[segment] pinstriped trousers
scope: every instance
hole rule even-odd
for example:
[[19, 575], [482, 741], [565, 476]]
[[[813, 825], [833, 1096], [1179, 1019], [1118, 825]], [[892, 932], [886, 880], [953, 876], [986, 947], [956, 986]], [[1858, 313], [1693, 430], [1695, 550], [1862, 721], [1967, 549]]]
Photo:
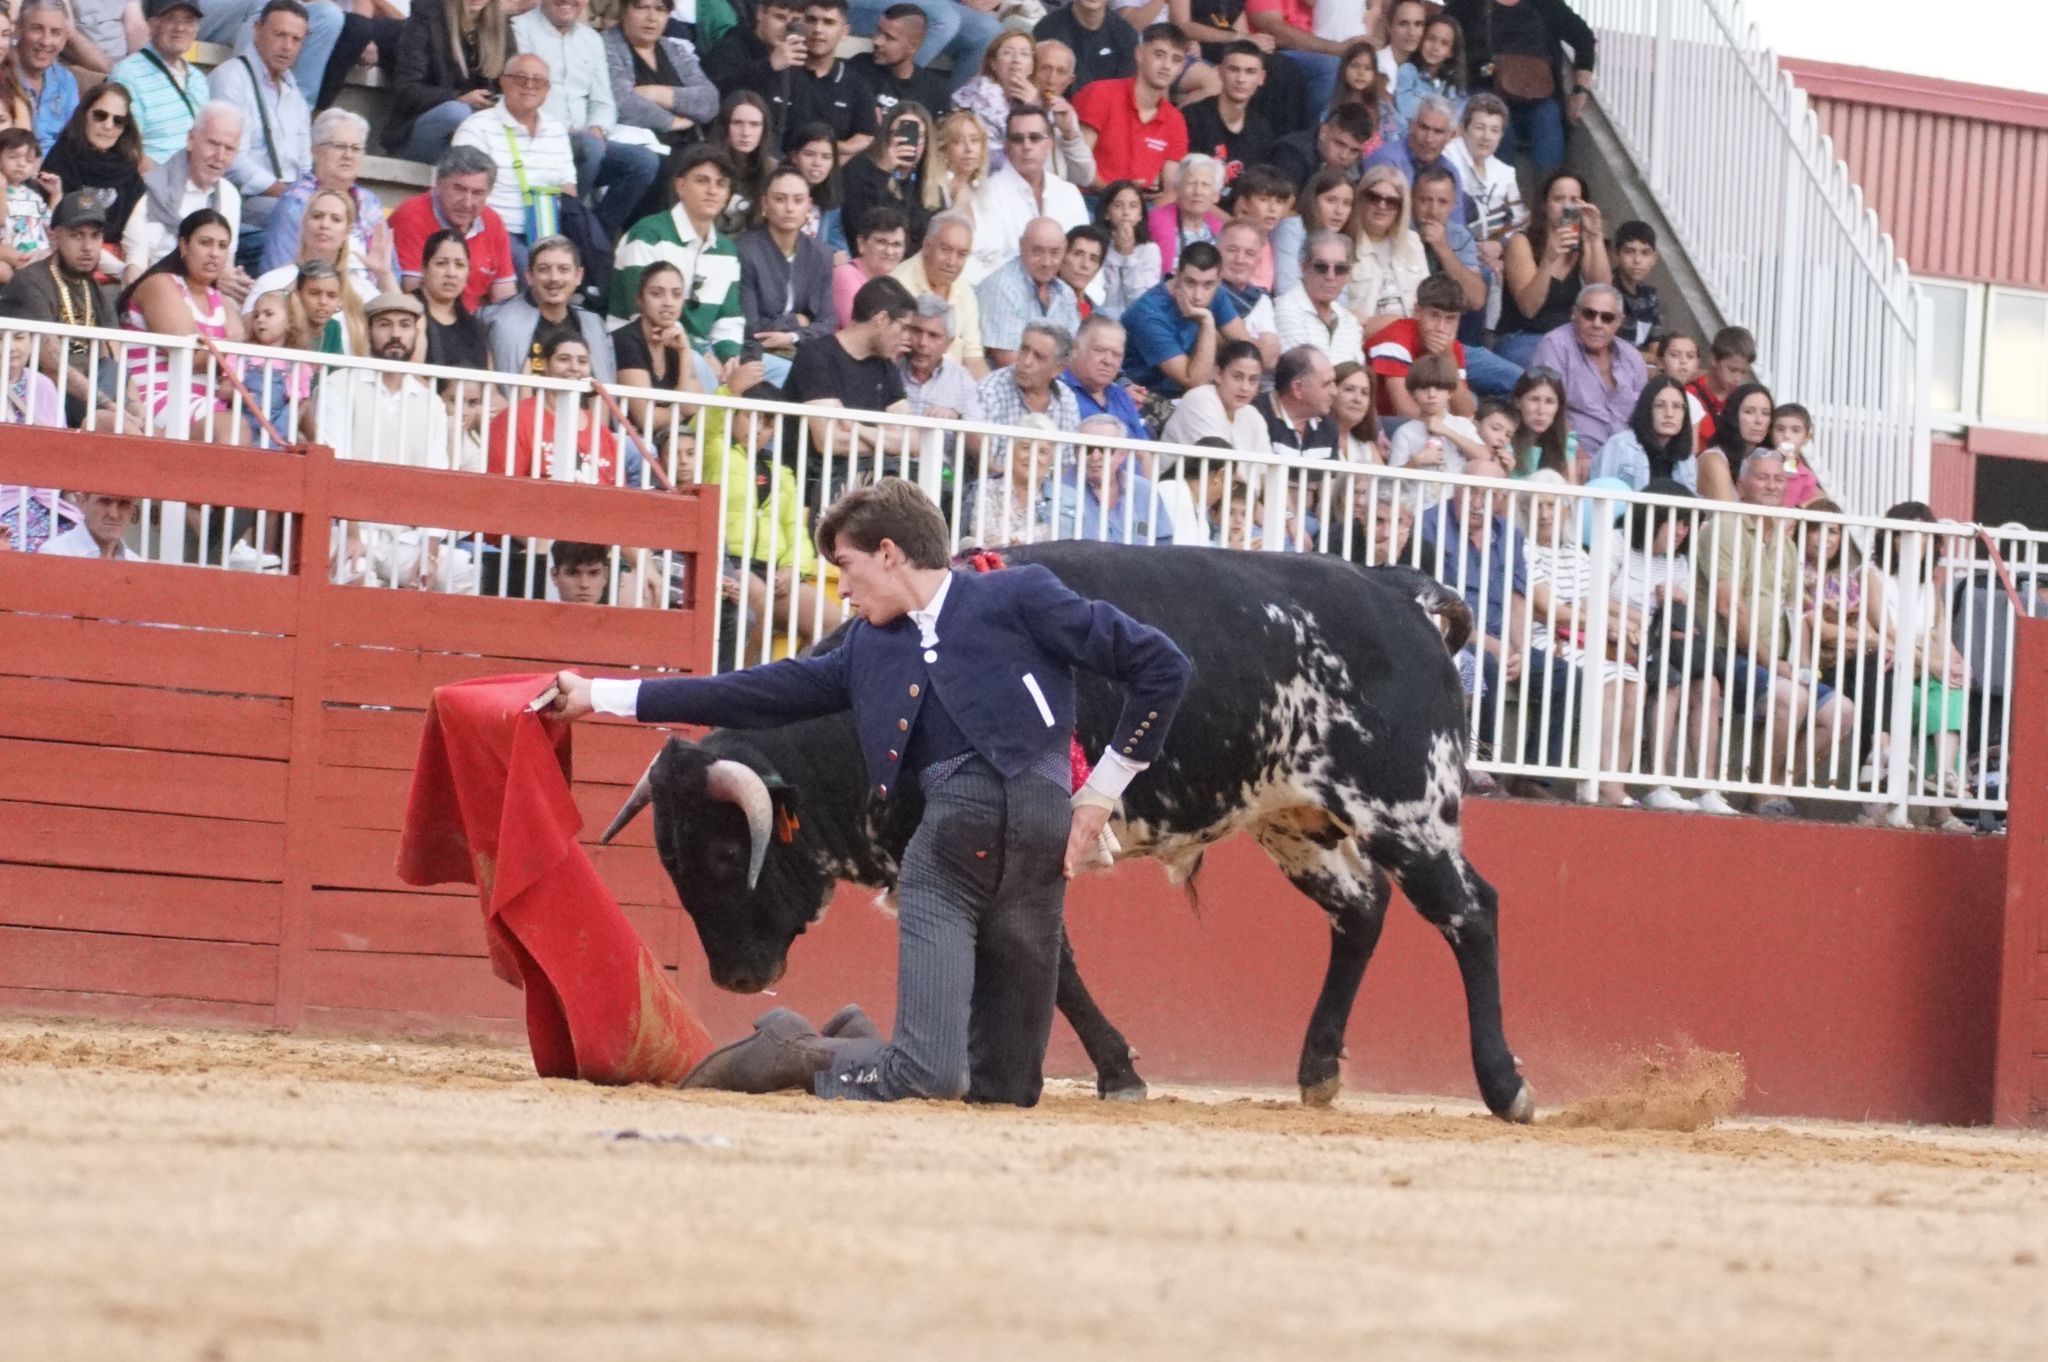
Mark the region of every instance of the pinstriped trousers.
[[820, 1097], [880, 1101], [919, 1097], [1033, 1106], [1040, 1096], [1057, 986], [1064, 897], [1063, 857], [1072, 815], [1067, 791], [1044, 774], [1029, 771], [1007, 780], [980, 756], [971, 756], [948, 773], [943, 762], [927, 777], [923, 818], [906, 849], [898, 879], [899, 976], [897, 1013], [890, 1041], [838, 1041], [833, 1063], [817, 1075], [813, 1087]]

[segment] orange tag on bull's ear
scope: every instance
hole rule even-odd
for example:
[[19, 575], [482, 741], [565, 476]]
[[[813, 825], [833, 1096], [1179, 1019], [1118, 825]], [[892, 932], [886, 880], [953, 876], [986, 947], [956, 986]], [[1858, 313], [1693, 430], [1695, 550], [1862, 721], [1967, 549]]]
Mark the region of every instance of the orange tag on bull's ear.
[[785, 808], [777, 810], [777, 836], [779, 841], [785, 844], [792, 843], [795, 833], [800, 827], [800, 822], [796, 816]]

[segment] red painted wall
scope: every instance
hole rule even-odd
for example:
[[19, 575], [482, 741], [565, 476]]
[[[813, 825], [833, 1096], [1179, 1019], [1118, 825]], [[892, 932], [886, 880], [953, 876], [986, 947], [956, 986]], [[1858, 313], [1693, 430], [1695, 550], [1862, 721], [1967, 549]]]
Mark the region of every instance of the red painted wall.
[[[1477, 800], [1467, 807], [1474, 862], [1501, 892], [1508, 1031], [1541, 1102], [1556, 1103], [1595, 1087], [1632, 1048], [1682, 1040], [1741, 1054], [1749, 1068], [1749, 1111], [1771, 1114], [1968, 1123], [1990, 1119], [2002, 923], [2003, 847], [1997, 839]], [[1326, 924], [1250, 843], [1239, 838], [1211, 855], [1202, 874], [1200, 916], [1150, 863], [1084, 881], [1070, 898], [1069, 920], [1084, 978], [1142, 1055], [1139, 1070], [1151, 1079], [1292, 1085], [1300, 1041], [1326, 957]], [[1351, 1025], [1347, 1083], [1355, 1088], [1474, 1097], [1458, 978], [1447, 946], [1398, 899]], [[819, 1014], [853, 998], [887, 1015], [894, 934], [863, 893], [841, 892], [823, 925], [798, 943], [776, 1001]], [[682, 976], [717, 1031], [743, 1025], [765, 1002], [711, 994], [687, 931]], [[1064, 1024], [1056, 1028], [1052, 1072], [1089, 1072]]]

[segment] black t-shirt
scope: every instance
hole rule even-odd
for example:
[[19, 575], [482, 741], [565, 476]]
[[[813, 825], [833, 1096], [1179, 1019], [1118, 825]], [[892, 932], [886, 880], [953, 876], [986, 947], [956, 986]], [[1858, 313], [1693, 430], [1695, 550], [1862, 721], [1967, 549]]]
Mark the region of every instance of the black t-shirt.
[[782, 129], [782, 148], [785, 153], [793, 150], [791, 140], [803, 126], [817, 121], [830, 127], [837, 142], [861, 135], [873, 135], [877, 130], [874, 95], [862, 77], [843, 59], [836, 59], [828, 74], [821, 77], [800, 66], [778, 73], [764, 61], [755, 67], [745, 88], [755, 89], [768, 99]]
[[441, 324], [429, 313], [426, 318], [427, 340], [427, 364], [487, 370], [491, 366], [488, 330], [478, 317], [462, 308], [458, 302], [456, 306], [456, 320], [451, 324]]
[[1242, 130], [1233, 133], [1222, 120], [1218, 97], [1213, 96], [1187, 105], [1182, 111], [1187, 128], [1189, 152], [1211, 155], [1226, 164], [1226, 182], [1235, 180], [1245, 166], [1267, 162], [1271, 148], [1278, 139], [1277, 132], [1255, 103], [1247, 107]]
[[546, 347], [558, 334], [579, 340], [583, 339], [583, 332], [578, 322], [577, 309], [571, 307], [560, 322], [551, 322], [543, 316], [538, 319], [528, 349], [527, 372], [537, 374], [544, 373]]
[[1189, 0], [1190, 22], [1217, 30], [1219, 37], [1213, 41], [1204, 41], [1200, 44], [1204, 60], [1214, 64], [1220, 61], [1223, 49], [1228, 43], [1242, 36], [1235, 31], [1235, 25], [1245, 10], [1245, 0]]
[[[833, 397], [850, 410], [881, 412], [907, 395], [898, 365], [882, 358], [855, 359], [834, 333], [803, 341], [798, 345], [784, 388], [784, 400], [796, 404]], [[797, 447], [797, 418], [791, 418], [784, 428], [781, 456], [793, 465]], [[810, 462], [815, 468], [823, 451], [813, 449]], [[843, 433], [835, 454], [843, 456], [845, 448]]]
[[1264, 158], [1266, 162], [1278, 169], [1294, 183], [1299, 194], [1309, 178], [1324, 165], [1316, 129], [1311, 128], [1281, 137], [1270, 145]]
[[650, 374], [650, 386], [671, 391], [680, 391], [681, 356], [672, 349], [665, 348], [660, 365], [656, 364], [640, 322], [635, 320], [611, 334], [617, 371], [644, 370]]
[[1034, 26], [1033, 37], [1039, 41], [1059, 41], [1067, 45], [1075, 54], [1075, 78], [1069, 93], [1097, 80], [1126, 78], [1135, 74], [1138, 36], [1128, 21], [1112, 10], [1108, 13], [1101, 28], [1091, 31], [1081, 25], [1070, 8], [1061, 8], [1047, 15]]
[[951, 98], [947, 82], [927, 68], [916, 68], [908, 78], [901, 78], [877, 63], [871, 53], [863, 53], [847, 62], [851, 70], [866, 86], [873, 96], [873, 103], [879, 108], [892, 111], [900, 102], [909, 101], [920, 104], [935, 122], [950, 108]]
[[920, 249], [931, 213], [924, 205], [920, 187], [915, 180], [896, 180], [893, 175], [877, 166], [864, 152], [849, 161], [841, 169], [842, 199], [842, 226], [850, 246], [857, 248], [862, 219], [871, 208], [889, 205], [904, 213], [907, 223], [906, 255], [914, 254]]

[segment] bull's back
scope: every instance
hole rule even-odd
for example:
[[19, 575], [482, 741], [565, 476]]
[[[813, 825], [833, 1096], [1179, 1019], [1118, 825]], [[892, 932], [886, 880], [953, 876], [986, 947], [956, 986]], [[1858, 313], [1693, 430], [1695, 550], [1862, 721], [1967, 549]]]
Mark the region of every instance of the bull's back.
[[[1463, 699], [1442, 635], [1416, 599], [1415, 582], [1324, 556], [1179, 547], [1136, 547], [1061, 541], [1007, 552], [1012, 561], [1041, 563], [1079, 594], [1110, 603], [1172, 637], [1194, 664], [1195, 674], [1161, 761], [1198, 764], [1207, 785], [1258, 781], [1275, 757], [1328, 741], [1332, 706], [1361, 727], [1389, 769], [1420, 769], [1402, 748], [1425, 746], [1432, 733], [1462, 729]], [[1117, 687], [1101, 678], [1081, 677], [1080, 738], [1092, 750], [1108, 740], [1121, 704]]]

